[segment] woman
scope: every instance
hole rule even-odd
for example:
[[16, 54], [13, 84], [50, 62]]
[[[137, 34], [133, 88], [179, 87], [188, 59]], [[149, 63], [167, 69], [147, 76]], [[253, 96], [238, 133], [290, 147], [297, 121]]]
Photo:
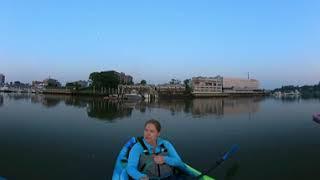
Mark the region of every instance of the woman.
[[161, 179], [168, 178], [174, 175], [175, 169], [176, 168], [186, 172], [186, 173], [191, 174], [191, 173], [187, 171], [187, 168], [170, 142], [159, 137], [160, 136], [161, 126], [157, 120], [151, 119], [146, 122], [144, 128], [144, 134], [143, 138], [139, 140], [139, 143], [136, 143], [132, 148], [129, 155], [127, 168], [127, 172], [131, 178], [136, 179]]

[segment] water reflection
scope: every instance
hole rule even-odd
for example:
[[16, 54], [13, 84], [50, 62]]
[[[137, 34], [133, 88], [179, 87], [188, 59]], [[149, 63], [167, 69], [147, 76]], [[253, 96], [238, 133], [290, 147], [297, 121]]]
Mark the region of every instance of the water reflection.
[[51, 108], [56, 106], [63, 100], [63, 96], [46, 95], [35, 95], [31, 96], [31, 102], [35, 104], [40, 103], [45, 107], [47, 108]]
[[[249, 114], [258, 112], [260, 108], [259, 104], [263, 99], [263, 97], [241, 98], [207, 98], [183, 100], [161, 100], [152, 103], [142, 102], [127, 102], [107, 101], [100, 98], [82, 97], [59, 95], [25, 95], [11, 94], [7, 97], [17, 100], [22, 99], [31, 99], [31, 103], [39, 103], [47, 108], [51, 108], [63, 103], [67, 106], [82, 108], [86, 110], [88, 116], [94, 118], [111, 122], [118, 118], [128, 117], [132, 115], [133, 110], [139, 111], [144, 114], [147, 110], [152, 111], [158, 108], [168, 110], [174, 116], [178, 112], [182, 112], [193, 115], [195, 117], [201, 117], [209, 115], [214, 115], [218, 117], [235, 114], [249, 113]], [[0, 96], [0, 104], [3, 104], [3, 96]]]
[[3, 105], [4, 101], [4, 99], [3, 94], [0, 94], [0, 107]]
[[170, 110], [173, 115], [176, 112], [180, 112], [182, 111], [186, 113], [190, 113], [195, 116], [200, 116], [213, 115], [220, 116], [232, 114], [253, 113], [258, 112], [260, 108], [259, 103], [264, 99], [261, 97], [254, 97], [250, 98], [207, 98], [188, 100], [180, 100], [164, 101], [160, 101], [155, 105], [149, 105], [153, 107], [157, 107]]
[[130, 116], [136, 104], [137, 103], [116, 102], [103, 100], [102, 98], [82, 97], [73, 96], [57, 95], [36, 95], [31, 97], [31, 103], [40, 103], [47, 108], [51, 108], [56, 106], [61, 103], [63, 103], [67, 106], [82, 108], [86, 109], [88, 117], [96, 118], [100, 120], [105, 120], [111, 122], [115, 119]]
[[4, 94], [3, 94], [5, 98], [7, 98], [11, 100], [29, 100], [32, 95], [33, 94], [21, 93], [6, 93]]
[[112, 122], [114, 119], [119, 118], [127, 117], [131, 116], [131, 114], [135, 104], [130, 104], [115, 102], [106, 101], [96, 100], [97, 101], [93, 101], [89, 102], [87, 110], [87, 113], [89, 117], [97, 118], [101, 120], [106, 120]]

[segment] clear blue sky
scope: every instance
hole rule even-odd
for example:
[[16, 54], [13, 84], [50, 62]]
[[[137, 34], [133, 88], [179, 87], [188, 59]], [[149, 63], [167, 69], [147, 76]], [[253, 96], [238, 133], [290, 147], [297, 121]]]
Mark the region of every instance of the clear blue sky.
[[151, 83], [161, 83], [168, 82], [171, 78], [184, 79], [194, 76], [212, 76], [221, 75], [227, 77], [246, 77], [249, 71], [252, 78], [260, 80], [262, 88], [272, 88], [290, 84], [296, 85], [317, 84], [320, 80], [320, 1], [295, 0], [237, 1], [228, 1], [201, 0], [197, 1], [151, 0], [88, 1], [76, 0], [72, 1], [58, 0], [49, 1], [43, 0], [30, 0], [26, 1], [2, 0], [0, 7], [0, 72], [6, 75], [7, 81], [19, 80], [23, 82], [30, 82], [34, 80], [42, 80], [50, 76], [64, 82], [83, 79], [88, 79], [90, 72], [114, 69], [132, 75], [136, 82], [145, 79]]

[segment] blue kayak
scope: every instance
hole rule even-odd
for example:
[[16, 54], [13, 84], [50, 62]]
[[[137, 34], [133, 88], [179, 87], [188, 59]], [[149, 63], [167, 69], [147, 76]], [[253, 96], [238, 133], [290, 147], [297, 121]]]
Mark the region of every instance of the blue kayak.
[[[137, 144], [137, 141], [135, 137], [132, 137], [123, 147], [120, 152], [117, 158], [115, 166], [113, 173], [112, 180], [129, 180], [129, 176], [127, 173], [126, 169], [127, 163], [127, 159], [129, 151], [136, 142]], [[190, 172], [192, 172], [197, 175], [199, 175], [202, 173], [198, 171], [190, 166], [186, 164], [186, 166]], [[210, 177], [205, 175], [200, 178], [200, 180], [214, 180], [214, 178]]]

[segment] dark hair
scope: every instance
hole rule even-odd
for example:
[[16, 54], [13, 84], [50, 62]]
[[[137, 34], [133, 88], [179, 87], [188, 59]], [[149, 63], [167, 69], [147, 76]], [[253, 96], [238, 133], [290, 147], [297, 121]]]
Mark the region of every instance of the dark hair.
[[161, 130], [161, 126], [160, 122], [154, 119], [149, 119], [151, 120], [146, 121], [145, 126], [143, 127], [145, 127], [149, 124], [153, 124], [156, 128], [159, 133]]

